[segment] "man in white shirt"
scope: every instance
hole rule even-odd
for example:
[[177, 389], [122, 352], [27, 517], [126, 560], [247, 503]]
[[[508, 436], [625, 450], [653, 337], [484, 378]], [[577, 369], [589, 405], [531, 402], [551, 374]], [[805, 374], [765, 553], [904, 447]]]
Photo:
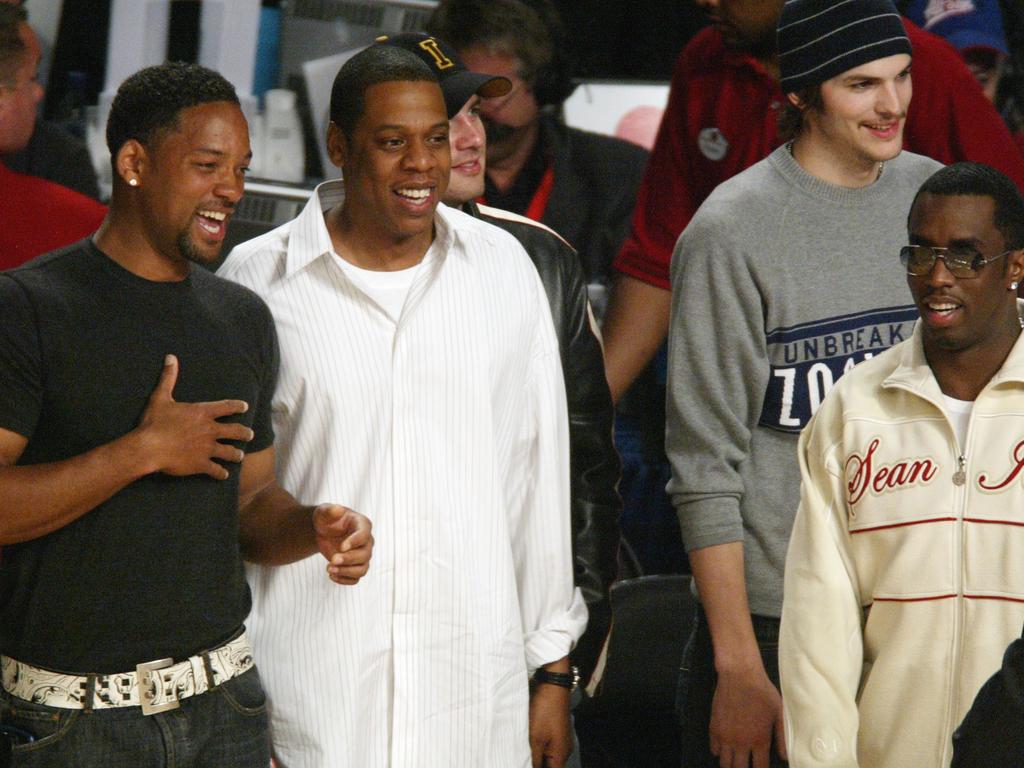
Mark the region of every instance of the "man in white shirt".
[[323, 183], [297, 219], [234, 250], [220, 274], [255, 289], [268, 303], [276, 320], [281, 348], [281, 372], [274, 404], [281, 484], [302, 499], [328, 489], [373, 520], [377, 546], [371, 575], [341, 600], [317, 583], [317, 569], [308, 563], [250, 570], [255, 605], [250, 623], [254, 644], [267, 661], [275, 753], [284, 766], [417, 766], [562, 766], [570, 747], [567, 699], [555, 685], [528, 696], [528, 675], [541, 665], [553, 673], [568, 673], [568, 652], [585, 627], [586, 609], [571, 579], [567, 421], [558, 347], [539, 276], [515, 238], [438, 203], [449, 177], [448, 125], [442, 93], [430, 69], [407, 50], [374, 45], [344, 64], [332, 89], [328, 148], [345, 181]]

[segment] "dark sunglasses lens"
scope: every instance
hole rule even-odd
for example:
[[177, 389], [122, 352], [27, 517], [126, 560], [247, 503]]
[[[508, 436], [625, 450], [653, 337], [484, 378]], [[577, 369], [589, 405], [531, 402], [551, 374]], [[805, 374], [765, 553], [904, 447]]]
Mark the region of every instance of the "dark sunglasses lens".
[[960, 248], [952, 247], [946, 253], [945, 260], [947, 268], [957, 277], [972, 277], [976, 276], [974, 265], [981, 255], [978, 252], [970, 248]]
[[[927, 246], [904, 246], [900, 252], [901, 261], [906, 266], [908, 273], [917, 276], [925, 276], [931, 272], [938, 257], [933, 249]], [[955, 277], [962, 278], [976, 277], [976, 273], [973, 266], [979, 254], [969, 249], [949, 249], [942, 256], [946, 267]]]
[[900, 252], [901, 261], [904, 265], [909, 273], [916, 276], [926, 275], [930, 272], [934, 265], [936, 256], [933, 251], [929, 248], [921, 246], [904, 246]]

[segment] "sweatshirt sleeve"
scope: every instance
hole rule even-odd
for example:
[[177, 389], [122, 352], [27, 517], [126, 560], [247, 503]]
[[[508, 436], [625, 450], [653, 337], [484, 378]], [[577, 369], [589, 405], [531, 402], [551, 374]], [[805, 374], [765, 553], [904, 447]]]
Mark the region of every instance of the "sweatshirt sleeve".
[[801, 497], [786, 561], [779, 653], [781, 682], [785, 714], [786, 742], [792, 768], [857, 768], [856, 751], [859, 721], [856, 698], [863, 665], [862, 617], [855, 569], [850, 551], [842, 477], [831, 447], [826, 445], [824, 413], [819, 413], [802, 433], [798, 448], [801, 474]]
[[706, 204], [679, 238], [672, 260], [672, 300], [668, 350], [666, 450], [673, 471], [668, 490], [679, 519], [683, 541], [688, 550], [743, 540], [740, 500], [745, 491], [740, 467], [749, 457], [751, 436], [759, 418], [770, 373], [764, 326], [764, 303], [758, 277], [752, 273], [750, 249], [736, 234], [736, 224], [708, 210]]

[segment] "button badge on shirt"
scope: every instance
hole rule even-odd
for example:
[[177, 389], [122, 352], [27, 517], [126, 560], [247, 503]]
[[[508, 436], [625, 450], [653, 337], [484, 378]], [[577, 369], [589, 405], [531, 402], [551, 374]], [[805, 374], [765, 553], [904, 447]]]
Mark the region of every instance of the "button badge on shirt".
[[701, 130], [698, 136], [698, 146], [702, 154], [707, 158], [713, 161], [721, 161], [726, 155], [729, 148], [729, 142], [717, 127], [709, 127]]

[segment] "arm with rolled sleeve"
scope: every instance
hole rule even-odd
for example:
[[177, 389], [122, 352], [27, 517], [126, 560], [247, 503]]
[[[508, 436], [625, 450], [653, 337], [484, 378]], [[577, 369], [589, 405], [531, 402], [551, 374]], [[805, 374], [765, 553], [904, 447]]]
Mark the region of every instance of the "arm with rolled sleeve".
[[606, 379], [599, 335], [588, 300], [584, 271], [575, 250], [561, 237], [543, 225], [491, 208], [470, 203], [463, 208], [466, 212], [505, 229], [519, 240], [536, 268], [548, 300], [561, 354], [569, 421], [572, 534], [575, 583], [580, 589], [588, 610], [588, 626], [571, 654], [583, 681], [587, 681], [594, 670], [611, 624], [609, 591], [616, 574], [620, 533], [619, 521], [622, 505], [617, 489], [620, 476], [620, 463], [612, 435], [614, 413]]
[[524, 416], [524, 428], [534, 431], [533, 450], [530, 456], [531, 467], [526, 475], [533, 478], [520, 513], [512, 522], [511, 534], [527, 665], [530, 670], [566, 657], [586, 626], [586, 607], [579, 590], [573, 586], [570, 516], [569, 448], [565, 392], [558, 352], [549, 323], [545, 317], [550, 344], [535, 353], [531, 362], [529, 410]]
[[[587, 609], [579, 589], [573, 586], [572, 548], [571, 544], [568, 422], [565, 389], [557, 344], [548, 318], [543, 316], [538, 324], [538, 343], [532, 358], [524, 427], [532, 431], [534, 439], [528, 476], [533, 478], [532, 487], [528, 490], [519, 519], [513, 525], [512, 542], [523, 627], [527, 668], [545, 666], [549, 671], [568, 672], [568, 654], [586, 627]], [[533, 766], [562, 767], [572, 750], [569, 690], [545, 682], [535, 685], [530, 699], [529, 730]]]
[[747, 491], [739, 469], [749, 455], [751, 438], [760, 414], [769, 373], [764, 326], [765, 309], [758, 278], [739, 240], [731, 243], [729, 233], [735, 228], [729, 211], [710, 213], [702, 209], [678, 240], [672, 266], [672, 318], [669, 342], [666, 449], [673, 470], [668, 490], [673, 501], [712, 638], [717, 679], [708, 738], [711, 751], [727, 763], [767, 762], [773, 741], [783, 758], [781, 698], [764, 669], [750, 616], [743, 557], [744, 531], [739, 502]]
[[575, 580], [586, 602], [588, 614], [587, 629], [572, 654], [584, 682], [590, 678], [611, 625], [610, 589], [616, 574], [620, 532], [619, 521], [622, 505], [617, 489], [621, 466], [613, 441], [613, 409], [604, 370], [602, 353], [588, 301], [582, 269], [574, 253], [565, 244], [564, 269], [564, 297], [559, 304], [564, 309], [561, 321], [563, 336], [562, 355], [569, 421], [572, 528]]
[[668, 489], [678, 515], [687, 551], [743, 540], [743, 524], [738, 506], [745, 490], [739, 467], [748, 457], [752, 433], [759, 418], [770, 371], [764, 330], [764, 301], [748, 258], [729, 236], [729, 225], [716, 215], [700, 215], [679, 238], [672, 264], [672, 305], [668, 355], [666, 451], [673, 470]]
[[[801, 499], [787, 555], [779, 653], [790, 765], [794, 768], [857, 768], [856, 750], [859, 722], [856, 698], [861, 676], [863, 659], [862, 615], [846, 520], [846, 508], [842, 474], [826, 438], [829, 405], [829, 401], [807, 427], [800, 438]], [[835, 422], [842, 418], [838, 408], [831, 408]]]

